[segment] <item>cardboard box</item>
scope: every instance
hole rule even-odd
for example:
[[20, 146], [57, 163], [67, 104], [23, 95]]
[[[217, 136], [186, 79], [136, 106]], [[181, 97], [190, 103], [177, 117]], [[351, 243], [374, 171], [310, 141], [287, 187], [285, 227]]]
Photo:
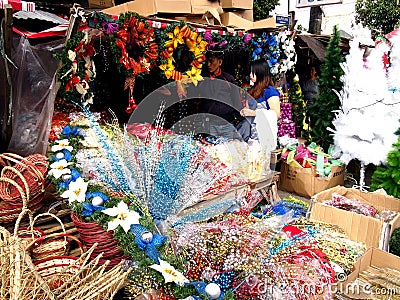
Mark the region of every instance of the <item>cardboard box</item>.
[[231, 12], [229, 12], [221, 14], [221, 21], [223, 25], [227, 26], [231, 26], [240, 29], [249, 30], [253, 28], [253, 22], [245, 19]]
[[254, 21], [253, 16], [253, 9], [224, 9], [223, 12], [231, 12], [245, 19], [250, 21]]
[[210, 9], [214, 9], [218, 10], [220, 9], [220, 5], [218, 0], [190, 0], [191, 6], [191, 14], [196, 14], [194, 15], [202, 14], [200, 15], [207, 13]]
[[323, 204], [322, 202], [332, 199], [332, 193], [337, 193], [346, 197], [357, 199], [376, 208], [379, 212], [387, 210], [400, 212], [400, 199], [378, 193], [364, 192], [354, 189], [337, 186], [319, 193], [312, 197], [312, 203], [310, 219], [324, 222], [339, 226], [344, 229], [350, 239], [359, 242], [364, 242], [369, 247], [374, 247], [385, 250], [389, 248], [388, 242], [394, 230], [400, 226], [400, 215], [396, 216], [393, 220], [388, 223], [376, 218], [367, 216], [344, 210]]
[[265, 19], [262, 20], [256, 21], [253, 24], [252, 30], [262, 29], [275, 28], [276, 28], [276, 19], [273, 17]]
[[253, 0], [220, 0], [220, 1], [222, 8], [230, 8], [247, 9], [253, 9]]
[[191, 13], [191, 4], [190, 0], [137, 0], [125, 3], [104, 10], [101, 12], [112, 15], [118, 15], [130, 11], [135, 12], [144, 17], [155, 15], [158, 13]]
[[345, 166], [334, 166], [329, 176], [321, 178], [317, 177], [315, 168], [305, 168], [290, 166], [286, 162], [282, 162], [281, 169], [280, 185], [279, 188], [283, 190], [288, 192], [292, 192], [305, 197], [310, 197], [322, 191], [335, 186], [340, 185], [344, 185], [344, 176]]
[[[332, 287], [334, 292], [346, 295], [352, 299], [379, 299], [375, 298], [371, 294], [372, 290], [367, 287], [366, 289], [359, 286], [354, 281], [359, 278], [362, 272], [366, 271], [374, 273], [379, 269], [389, 268], [395, 270], [400, 271], [400, 257], [381, 250], [375, 248], [371, 248], [355, 263], [353, 272], [348, 275], [345, 281], [339, 282], [336, 286]], [[391, 299], [390, 294], [386, 294], [387, 299]], [[393, 290], [391, 291], [387, 290], [386, 292], [393, 292]]]
[[113, 7], [115, 5], [114, 0], [88, 0], [89, 9], [90, 8], [106, 8]]

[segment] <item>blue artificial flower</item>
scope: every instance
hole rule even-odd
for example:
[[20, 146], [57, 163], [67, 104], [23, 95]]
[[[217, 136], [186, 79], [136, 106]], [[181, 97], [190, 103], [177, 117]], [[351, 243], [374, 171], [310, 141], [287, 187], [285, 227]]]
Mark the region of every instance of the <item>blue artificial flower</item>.
[[160, 256], [156, 248], [157, 247], [161, 246], [163, 243], [167, 238], [167, 237], [160, 234], [153, 234], [151, 240], [146, 240], [141, 237], [143, 233], [148, 231], [149, 230], [145, 227], [139, 224], [133, 224], [130, 229], [135, 236], [135, 242], [141, 250], [145, 251], [146, 255], [156, 263], [159, 264], [159, 258]]
[[109, 199], [104, 193], [97, 191], [93, 192], [86, 192], [85, 197], [89, 200], [95, 197], [99, 197], [105, 202], [107, 202]]
[[87, 202], [83, 202], [82, 204], [84, 209], [82, 213], [82, 216], [88, 217], [92, 216], [95, 211], [98, 210], [105, 210], [106, 208], [102, 206], [97, 206]]
[[76, 135], [74, 136], [81, 135], [82, 135], [81, 130], [77, 127], [75, 126], [71, 129], [69, 125], [68, 125], [66, 126], [65, 126], [61, 133], [68, 139], [69, 139], [70, 135]]
[[59, 187], [63, 189], [68, 189], [70, 183], [76, 181], [81, 175], [77, 169], [73, 168], [71, 170], [71, 177], [68, 179], [59, 183]]
[[63, 157], [59, 158], [55, 157], [57, 156], [52, 156], [52, 160], [54, 161], [58, 161], [64, 159], [67, 161], [70, 161], [72, 158], [72, 153], [68, 150], [64, 148], [64, 149], [61, 150], [57, 153], [62, 153], [63, 155]]

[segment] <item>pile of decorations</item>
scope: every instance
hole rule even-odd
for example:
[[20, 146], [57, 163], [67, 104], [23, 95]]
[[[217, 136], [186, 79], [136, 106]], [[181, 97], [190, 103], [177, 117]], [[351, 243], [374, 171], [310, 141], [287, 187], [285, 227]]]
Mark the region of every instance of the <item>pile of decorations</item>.
[[[195, 299], [234, 299], [262, 298], [268, 296], [303, 299], [316, 296], [331, 297], [330, 285], [336, 281], [332, 258], [346, 272], [355, 258], [361, 255], [364, 247], [346, 243], [344, 235], [336, 234], [335, 238], [339, 241], [332, 245], [321, 237], [336, 232], [330, 227], [327, 232], [303, 220], [288, 226], [297, 216], [304, 215], [308, 208], [307, 204], [293, 198], [286, 199], [280, 204], [282, 209], [267, 207], [261, 217], [249, 214], [263, 198], [256, 195], [240, 195], [236, 198], [218, 201], [201, 201], [203, 195], [234, 169], [242, 172], [241, 176], [252, 174], [245, 165], [233, 161], [247, 149], [234, 144], [220, 145], [230, 150], [218, 152], [220, 156], [189, 137], [177, 135], [162, 130], [158, 123], [143, 137], [137, 137], [113, 124], [99, 124], [99, 117], [85, 110], [85, 114], [73, 114], [69, 116], [70, 124], [65, 127], [50, 147], [50, 166], [49, 177], [57, 189], [60, 197], [67, 200], [73, 212], [73, 219], [86, 246], [98, 240], [101, 251], [115, 254], [109, 267], [123, 261], [130, 272], [125, 292], [128, 297], [155, 297], [159, 299], [184, 299], [189, 296]], [[348, 250], [339, 257], [329, 257], [339, 247]], [[270, 285], [272, 289], [266, 291], [266, 285]], [[122, 250], [121, 254], [115, 255], [118, 249]], [[309, 285], [317, 288], [310, 290]]]
[[304, 144], [296, 145], [291, 145], [284, 148], [281, 155], [281, 160], [285, 161], [289, 165], [301, 168], [316, 168], [317, 174], [322, 177], [327, 176], [331, 173], [333, 166], [341, 166], [344, 164], [339, 160], [335, 159], [328, 153], [324, 153], [323, 149], [319, 146], [314, 143], [309, 144], [311, 145], [305, 146]]
[[386, 221], [384, 222], [389, 222], [397, 216], [398, 212], [392, 211], [387, 210], [379, 212], [375, 207], [358, 199], [350, 199], [342, 195], [333, 192], [331, 200], [324, 201], [325, 204], [338, 208], [348, 211], [350, 211], [367, 216], [373, 217]]
[[293, 123], [292, 112], [292, 103], [284, 103], [284, 102], [280, 104], [281, 113], [280, 114], [280, 118], [278, 126], [278, 137], [286, 136], [286, 135], [290, 137], [291, 138], [295, 138], [296, 136], [296, 126], [294, 121]]

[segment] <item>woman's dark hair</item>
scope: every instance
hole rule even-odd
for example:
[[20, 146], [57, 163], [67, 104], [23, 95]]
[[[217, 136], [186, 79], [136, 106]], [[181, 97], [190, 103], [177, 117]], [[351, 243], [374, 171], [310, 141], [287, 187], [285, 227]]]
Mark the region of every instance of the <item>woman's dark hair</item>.
[[250, 63], [251, 71], [256, 77], [256, 81], [253, 87], [249, 90], [249, 94], [256, 99], [260, 98], [263, 94], [265, 89], [269, 86], [274, 86], [274, 84], [269, 70], [269, 66], [267, 62], [264, 60], [256, 60]]

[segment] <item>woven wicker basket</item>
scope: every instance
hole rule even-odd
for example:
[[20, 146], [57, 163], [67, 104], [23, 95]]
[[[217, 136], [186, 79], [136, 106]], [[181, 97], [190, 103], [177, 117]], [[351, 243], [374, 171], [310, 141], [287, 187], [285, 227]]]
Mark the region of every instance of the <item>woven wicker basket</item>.
[[14, 222], [22, 212], [24, 208], [28, 208], [31, 212], [35, 212], [41, 208], [42, 204], [43, 196], [39, 194], [34, 199], [30, 198], [31, 193], [29, 187], [24, 178], [22, 178], [23, 185], [25, 186], [25, 192], [17, 182], [9, 178], [4, 177], [0, 177], [0, 185], [6, 185], [18, 191], [19, 195], [20, 202], [16, 205], [12, 205], [2, 200], [0, 195], [0, 223], [6, 224]]
[[110, 268], [120, 263], [123, 259], [128, 258], [124, 254], [122, 250], [119, 249], [119, 244], [114, 238], [112, 231], [106, 231], [99, 225], [95, 222], [84, 222], [81, 217], [71, 211], [71, 218], [76, 227], [80, 237], [85, 247], [90, 248], [92, 245], [97, 244], [97, 248], [93, 251], [92, 258], [99, 254], [103, 255], [99, 262], [100, 265], [104, 264], [105, 262], [110, 261], [109, 269]]
[[[71, 275], [75, 275], [79, 272], [80, 268], [80, 262], [76, 263], [78, 260], [78, 258], [74, 256], [62, 255], [58, 255], [55, 253], [47, 252], [49, 253], [40, 252], [42, 259], [34, 261], [34, 263], [36, 270], [47, 282], [49, 286], [52, 290], [57, 288], [63, 284]], [[63, 233], [55, 233], [50, 235], [46, 235], [36, 240], [27, 246], [27, 250], [33, 251], [29, 248], [38, 245], [43, 244], [47, 245], [50, 243], [45, 243], [46, 241], [51, 240], [56, 240], [58, 249], [58, 244], [60, 239], [67, 238], [75, 241], [78, 245], [82, 255], [84, 252], [83, 246], [79, 239], [69, 234]]]
[[[39, 196], [43, 197], [45, 188], [45, 177], [47, 172], [48, 164], [46, 157], [39, 154], [30, 155], [24, 158], [15, 154], [9, 153], [4, 153], [0, 155], [0, 163], [3, 167], [1, 171], [1, 177], [11, 179], [19, 185], [24, 188], [26, 194], [30, 200]], [[0, 182], [0, 199], [1, 199], [10, 205], [21, 205], [21, 198], [19, 193], [15, 186], [7, 184], [7, 182]]]
[[33, 227], [38, 218], [45, 216], [50, 216], [58, 221], [61, 227], [64, 237], [60, 236], [49, 239], [44, 236], [36, 239], [34, 244], [31, 248], [31, 256], [34, 261], [41, 260], [46, 258], [50, 256], [61, 256], [66, 255], [69, 250], [70, 242], [67, 237], [64, 225], [62, 221], [55, 215], [51, 213], [44, 213], [36, 216], [33, 221], [32, 227]]
[[[79, 257], [75, 257], [67, 262], [66, 256], [64, 260], [53, 259], [54, 264], [50, 264], [49, 260], [39, 266], [39, 263], [33, 264], [28, 253], [29, 248], [22, 247], [21, 240], [17, 235], [18, 228], [14, 228], [14, 235], [12, 235], [4, 228], [0, 226], [0, 299], [9, 300], [20, 300], [24, 299], [45, 300], [54, 300], [58, 299], [69, 300], [91, 300], [112, 299], [116, 293], [124, 284], [129, 273], [124, 271], [121, 264], [107, 271], [105, 270], [107, 263], [102, 266], [98, 266], [99, 256], [90, 261], [89, 257], [91, 256], [95, 246], [82, 253]], [[30, 213], [28, 209], [23, 209], [17, 220], [18, 225], [25, 213]], [[57, 270], [57, 276], [53, 274], [48, 274], [50, 270]], [[54, 265], [66, 264], [63, 268]], [[52, 286], [48, 283], [50, 278], [54, 278], [51, 282]], [[21, 194], [25, 194], [19, 186], [17, 187], [21, 190]], [[54, 238], [50, 234], [47, 238]], [[28, 246], [34, 245], [33, 242]], [[41, 269], [40, 273], [36, 270]]]

